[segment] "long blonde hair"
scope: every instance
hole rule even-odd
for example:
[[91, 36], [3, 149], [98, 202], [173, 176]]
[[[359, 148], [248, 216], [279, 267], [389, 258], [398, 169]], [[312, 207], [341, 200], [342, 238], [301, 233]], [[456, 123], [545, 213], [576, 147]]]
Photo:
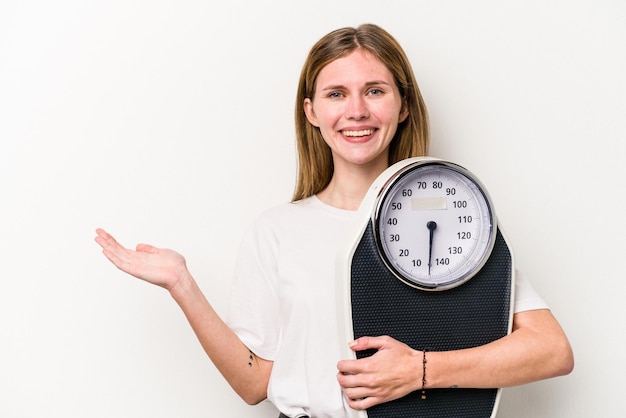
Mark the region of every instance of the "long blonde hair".
[[375, 24], [364, 24], [355, 28], [347, 27], [332, 31], [319, 40], [311, 49], [302, 69], [297, 93], [295, 111], [296, 141], [298, 156], [298, 168], [296, 185], [292, 200], [297, 201], [321, 192], [329, 183], [333, 174], [333, 163], [331, 150], [322, 138], [319, 128], [310, 124], [305, 115], [304, 108], [304, 98], [314, 99], [317, 78], [322, 68], [331, 62], [346, 55], [359, 48], [367, 51], [379, 59], [391, 72], [397, 85], [404, 104], [409, 112], [408, 118], [399, 124], [395, 136], [390, 145], [389, 165], [406, 158], [426, 155], [429, 147], [429, 131], [427, 110], [418, 87], [410, 62], [400, 45], [388, 32]]

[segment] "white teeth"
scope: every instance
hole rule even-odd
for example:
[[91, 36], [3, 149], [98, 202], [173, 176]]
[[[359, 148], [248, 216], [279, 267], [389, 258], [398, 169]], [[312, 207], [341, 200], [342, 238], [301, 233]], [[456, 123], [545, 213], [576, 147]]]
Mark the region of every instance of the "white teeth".
[[367, 130], [349, 131], [343, 131], [343, 134], [346, 136], [354, 137], [371, 135], [373, 134], [373, 130], [371, 129], [365, 129]]

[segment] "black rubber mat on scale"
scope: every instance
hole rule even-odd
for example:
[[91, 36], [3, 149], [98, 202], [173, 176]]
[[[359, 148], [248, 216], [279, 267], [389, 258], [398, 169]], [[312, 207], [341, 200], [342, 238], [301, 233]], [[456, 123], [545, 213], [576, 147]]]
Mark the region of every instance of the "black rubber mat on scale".
[[[388, 335], [418, 350], [445, 351], [479, 346], [505, 336], [508, 332], [511, 305], [512, 256], [499, 230], [492, 253], [487, 263], [475, 277], [458, 287], [443, 291], [425, 291], [413, 288], [400, 281], [386, 268], [378, 255], [371, 222], [370, 222], [352, 259], [351, 270], [351, 297], [354, 337]], [[449, 417], [482, 418], [491, 416], [497, 399], [497, 389], [427, 389], [426, 399], [421, 399], [421, 391], [416, 391], [400, 399], [367, 409], [368, 418], [445, 418]], [[369, 356], [373, 352], [358, 352], [357, 359]]]

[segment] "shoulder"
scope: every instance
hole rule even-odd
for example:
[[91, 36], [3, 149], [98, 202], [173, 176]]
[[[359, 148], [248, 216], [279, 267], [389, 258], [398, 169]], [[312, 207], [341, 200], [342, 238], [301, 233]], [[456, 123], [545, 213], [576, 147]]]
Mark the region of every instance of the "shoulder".
[[309, 216], [307, 209], [312, 205], [311, 198], [294, 202], [285, 202], [269, 208], [260, 213], [253, 221], [252, 228], [265, 228], [274, 227], [293, 222], [293, 219], [304, 216]]
[[296, 226], [305, 223], [311, 222], [314, 216], [311, 216], [310, 207], [313, 203], [310, 198], [294, 202], [285, 202], [266, 209], [257, 215], [249, 226], [244, 236], [246, 240], [258, 241], [261, 240], [266, 241], [275, 239], [280, 236], [291, 230]]
[[299, 240], [331, 235], [333, 236], [343, 230], [354, 218], [355, 212], [338, 209], [323, 203], [315, 195], [298, 201], [280, 204], [270, 208], [259, 214], [252, 223], [247, 234], [248, 239], [252, 239], [257, 242], [262, 241], [289, 242], [293, 239]]
[[270, 208], [259, 214], [253, 223], [253, 227], [275, 227], [273, 228], [286, 226], [290, 227], [299, 226], [306, 226], [301, 222], [306, 222], [306, 225], [316, 222], [320, 220], [326, 221], [330, 218], [351, 216], [342, 212], [347, 212], [329, 206], [323, 203], [315, 196], [312, 196], [298, 201], [283, 203]]

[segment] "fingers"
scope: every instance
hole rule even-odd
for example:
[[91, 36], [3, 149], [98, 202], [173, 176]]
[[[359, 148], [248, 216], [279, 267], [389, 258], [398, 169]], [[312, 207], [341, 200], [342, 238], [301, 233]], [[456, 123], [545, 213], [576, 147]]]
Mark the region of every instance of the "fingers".
[[107, 249], [111, 250], [112, 248], [117, 247], [123, 248], [110, 234], [101, 228], [97, 228], [96, 231], [97, 236], [96, 236], [95, 240], [103, 249]]
[[[350, 342], [349, 347], [355, 351], [362, 351], [370, 349], [380, 350], [382, 348], [389, 342], [390, 338], [385, 336], [376, 337], [364, 336]], [[363, 373], [364, 371], [364, 367], [367, 367], [368, 362], [365, 358], [361, 360], [343, 360], [337, 363], [338, 370], [342, 373], [349, 375]]]
[[136, 247], [136, 251], [140, 252], [144, 252], [154, 254], [158, 252], [158, 249], [155, 247], [151, 245], [145, 244], [138, 244]]
[[350, 342], [349, 345], [350, 348], [355, 351], [362, 351], [370, 349], [374, 349], [379, 350], [381, 349], [390, 342], [390, 337], [386, 336], [370, 337], [372, 336], [365, 336]]
[[386, 401], [390, 399], [385, 392], [385, 388], [377, 386], [374, 381], [364, 381], [363, 376], [349, 375], [340, 373], [336, 376], [339, 382], [350, 407], [357, 410], [362, 410]]
[[132, 252], [124, 247], [116, 241], [112, 235], [100, 228], [96, 229], [97, 234], [95, 241], [102, 247], [104, 256], [121, 270], [132, 274]]
[[[358, 360], [342, 360], [337, 363], [337, 368], [340, 373], [340, 377], [344, 376], [355, 375], [361, 373], [365, 362]], [[340, 385], [344, 386], [343, 383], [348, 383], [347, 379], [340, 380]]]
[[96, 235], [95, 240], [101, 247], [111, 237], [107, 232], [100, 228], [97, 228], [96, 231], [97, 237]]
[[[97, 235], [95, 241], [105, 250], [115, 252], [126, 251], [127, 249], [117, 242], [114, 237], [104, 230], [98, 227], [96, 230]], [[154, 254], [158, 252], [157, 248], [151, 245], [141, 243], [136, 246], [136, 252], [144, 252]]]
[[337, 363], [338, 374], [337, 379], [351, 407], [355, 409], [365, 409], [378, 404], [401, 397], [414, 390], [416, 373], [415, 367], [403, 366], [418, 364], [414, 359], [416, 351], [404, 344], [388, 336], [370, 337], [366, 336], [353, 341], [349, 345], [353, 351], [376, 350], [376, 354], [355, 360], [342, 360]]
[[351, 398], [346, 393], [346, 397], [348, 401], [348, 405], [353, 409], [358, 410], [364, 410], [373, 406], [385, 402], [379, 398], [373, 396], [361, 397]]
[[339, 372], [337, 376], [337, 379], [347, 400], [348, 400], [350, 407], [354, 409], [366, 409], [372, 400], [372, 389], [365, 386], [361, 386], [361, 382], [359, 382], [356, 376]]

